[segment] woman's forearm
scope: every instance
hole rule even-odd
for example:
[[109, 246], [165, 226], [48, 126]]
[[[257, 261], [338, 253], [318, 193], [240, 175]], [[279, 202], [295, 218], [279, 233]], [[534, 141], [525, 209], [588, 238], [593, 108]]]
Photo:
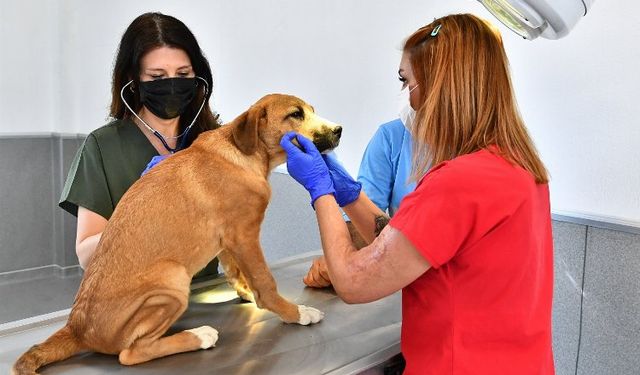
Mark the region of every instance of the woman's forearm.
[[79, 263], [82, 269], [86, 269], [95, 252], [100, 239], [102, 234], [102, 232], [93, 235], [88, 237], [76, 244], [76, 253], [78, 257]]
[[102, 234], [107, 224], [108, 220], [99, 214], [79, 205], [78, 210], [78, 215], [76, 237], [76, 252], [80, 265], [84, 269], [86, 269], [94, 254]]
[[362, 237], [367, 243], [371, 243], [379, 233], [381, 228], [379, 224], [384, 221], [386, 223], [388, 216], [382, 211], [362, 192], [361, 192], [358, 198], [350, 204], [343, 207], [343, 209]]
[[351, 289], [357, 289], [352, 279], [357, 276], [349, 269], [350, 257], [358, 251], [352, 244], [349, 232], [333, 196], [329, 195], [325, 195], [317, 199], [314, 204], [320, 232], [322, 247], [324, 252], [330, 279], [336, 291], [344, 300], [348, 300]]
[[346, 224], [343, 220], [333, 195], [324, 195], [317, 199], [314, 204], [319, 226], [323, 250], [331, 282], [340, 298], [349, 303], [363, 303], [370, 302], [391, 294], [405, 286], [416, 278], [428, 268], [428, 263], [397, 230], [387, 227], [373, 243], [359, 250], [354, 247], [350, 239]]

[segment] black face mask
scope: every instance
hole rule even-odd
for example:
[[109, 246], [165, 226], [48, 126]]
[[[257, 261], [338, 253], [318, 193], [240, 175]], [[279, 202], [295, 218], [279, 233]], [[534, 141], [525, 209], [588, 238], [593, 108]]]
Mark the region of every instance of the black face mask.
[[161, 118], [166, 119], [171, 119], [180, 116], [195, 97], [197, 88], [196, 78], [167, 78], [156, 80], [139, 82], [140, 100], [152, 113]]

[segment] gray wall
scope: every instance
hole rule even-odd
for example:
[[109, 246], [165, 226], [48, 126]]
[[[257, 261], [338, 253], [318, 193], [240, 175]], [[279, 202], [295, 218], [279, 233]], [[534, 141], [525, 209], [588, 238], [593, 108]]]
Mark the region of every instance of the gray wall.
[[[618, 227], [596, 222], [570, 222], [571, 218], [556, 216], [554, 222], [555, 266], [555, 290], [553, 312], [554, 348], [557, 373], [563, 375], [637, 374], [640, 367], [640, 280], [640, 228]], [[65, 275], [79, 271], [74, 251], [75, 218], [57, 207], [57, 201], [70, 163], [82, 140], [82, 136], [43, 135], [26, 137], [0, 137], [0, 265], [0, 281], [34, 278], [46, 274]], [[317, 250], [321, 248], [314, 211], [310, 208], [308, 194], [287, 175], [275, 173], [271, 177], [273, 196], [262, 228], [261, 239], [266, 258], [271, 262], [303, 252]]]
[[72, 272], [77, 272], [77, 261], [74, 250], [75, 234], [75, 218], [57, 209], [57, 203], [70, 163], [84, 136], [68, 135], [43, 135], [0, 137], [0, 218], [0, 281], [10, 278], [17, 278], [54, 273], [63, 275]]
[[575, 223], [554, 221], [555, 268], [555, 288], [553, 317], [554, 333], [554, 352], [558, 374], [640, 374], [640, 279], [638, 275], [640, 268], [640, 230], [633, 228], [610, 229], [607, 223]]

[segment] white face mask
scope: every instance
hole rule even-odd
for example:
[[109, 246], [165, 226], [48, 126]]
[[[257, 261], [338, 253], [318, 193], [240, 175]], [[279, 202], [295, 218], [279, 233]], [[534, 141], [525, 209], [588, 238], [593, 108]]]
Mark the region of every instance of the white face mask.
[[410, 100], [410, 93], [419, 85], [417, 85], [410, 89], [408, 85], [403, 89], [402, 89], [398, 96], [398, 104], [399, 116], [406, 129], [410, 131], [414, 120], [416, 116], [416, 111], [411, 107]]

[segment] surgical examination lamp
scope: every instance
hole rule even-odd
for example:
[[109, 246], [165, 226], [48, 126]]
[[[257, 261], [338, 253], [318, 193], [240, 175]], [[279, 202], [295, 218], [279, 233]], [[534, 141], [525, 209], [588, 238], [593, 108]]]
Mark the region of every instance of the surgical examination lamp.
[[478, 0], [490, 12], [504, 24], [519, 35], [528, 40], [532, 40], [540, 36], [547, 39], [558, 39], [566, 36], [581, 18], [585, 16], [595, 0]]

